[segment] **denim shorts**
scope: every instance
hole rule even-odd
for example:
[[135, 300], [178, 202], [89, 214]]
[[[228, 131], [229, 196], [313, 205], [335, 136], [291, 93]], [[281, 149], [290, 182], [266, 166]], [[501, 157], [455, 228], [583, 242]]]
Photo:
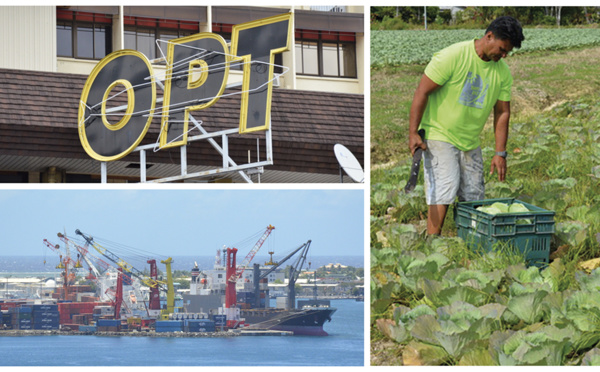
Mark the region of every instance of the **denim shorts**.
[[449, 205], [453, 203], [458, 195], [459, 201], [471, 201], [484, 199], [484, 180], [482, 152], [480, 147], [470, 151], [463, 152], [450, 143], [432, 140], [426, 140], [427, 149], [423, 154], [425, 183], [426, 187], [426, 200], [428, 205]]

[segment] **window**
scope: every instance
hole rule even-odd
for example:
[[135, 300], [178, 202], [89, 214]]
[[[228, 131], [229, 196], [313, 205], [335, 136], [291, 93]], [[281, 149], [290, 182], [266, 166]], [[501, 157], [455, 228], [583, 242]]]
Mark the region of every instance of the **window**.
[[353, 33], [339, 33], [316, 31], [296, 30], [296, 65], [298, 74], [329, 77], [338, 77], [357, 78], [356, 57], [356, 48], [355, 37]]
[[92, 13], [76, 12], [61, 9], [57, 9], [57, 56], [87, 59], [101, 59], [112, 51], [112, 17], [108, 15]]
[[157, 45], [156, 40], [170, 40], [194, 34], [199, 32], [199, 24], [195, 22], [171, 20], [164, 20], [135, 17], [125, 17], [124, 21], [125, 25], [125, 41], [124, 39], [125, 48], [138, 50], [151, 59], [162, 57], [160, 50], [161, 47], [163, 52], [166, 56], [166, 44]]
[[[213, 23], [212, 28], [212, 32], [219, 35], [223, 37], [225, 41], [229, 44], [231, 43], [233, 24], [225, 24]], [[281, 74], [283, 71], [283, 57], [281, 53], [275, 55], [274, 62], [275, 65], [274, 70], [274, 74]], [[242, 66], [234, 66], [230, 68], [233, 70], [242, 70]]]

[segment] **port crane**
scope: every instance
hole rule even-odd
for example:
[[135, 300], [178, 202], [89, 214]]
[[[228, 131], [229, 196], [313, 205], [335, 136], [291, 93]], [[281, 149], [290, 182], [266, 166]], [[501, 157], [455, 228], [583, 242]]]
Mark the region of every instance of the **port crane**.
[[70, 285], [74, 283], [75, 279], [75, 275], [73, 271], [78, 268], [81, 268], [82, 266], [79, 259], [79, 253], [76, 261], [71, 258], [70, 251], [67, 244], [65, 247], [65, 256], [60, 249], [60, 245], [51, 243], [47, 239], [43, 239], [43, 244], [49, 248], [54, 252], [59, 255], [59, 264], [55, 267], [58, 269], [62, 269], [61, 275], [63, 278], [63, 290], [62, 299], [67, 300], [68, 298]]
[[[112, 269], [108, 263], [92, 254], [88, 249], [89, 245], [87, 242], [82, 246], [74, 242], [61, 232], [56, 235], [66, 244], [74, 246], [88, 266], [89, 273], [86, 279], [91, 280], [97, 287], [101, 301], [110, 301], [115, 309], [115, 319], [120, 318], [121, 308], [125, 310], [127, 314], [133, 314], [132, 310], [123, 299], [123, 285], [124, 281], [131, 285], [130, 278], [124, 277], [122, 271]], [[115, 289], [108, 283], [111, 278], [116, 278]]]
[[59, 232], [57, 235], [68, 247], [69, 244], [74, 246], [79, 253], [81, 258], [85, 261], [89, 269], [89, 273], [86, 279], [93, 280], [98, 278], [105, 272], [109, 269], [110, 265], [101, 259], [95, 256], [89, 252], [88, 245], [87, 241], [83, 247], [70, 240], [66, 235]]
[[260, 308], [260, 299], [258, 295], [260, 291], [260, 281], [268, 277], [268, 275], [283, 265], [287, 261], [299, 252], [301, 252], [300, 255], [296, 261], [291, 267], [288, 290], [288, 307], [293, 309], [295, 302], [295, 284], [306, 259], [312, 240], [308, 240], [308, 241], [292, 251], [286, 256], [276, 263], [271, 260], [272, 264], [270, 268], [261, 274], [259, 264], [254, 264], [254, 291], [256, 295], [255, 298], [255, 307]]
[[241, 265], [237, 266], [236, 261], [237, 248], [226, 248], [226, 277], [228, 278], [226, 287], [225, 300], [226, 315], [227, 321], [227, 326], [231, 328], [236, 328], [239, 323], [239, 310], [236, 305], [237, 305], [236, 283], [242, 275], [245, 269], [250, 263], [264, 242], [271, 233], [274, 228], [272, 225], [269, 225], [263, 234], [255, 244], [253, 248], [249, 251]]
[[[175, 299], [171, 268], [172, 258], [160, 261], [166, 266], [167, 278], [167, 283], [158, 280], [158, 270], [156, 264], [156, 260], [150, 258], [147, 262], [150, 266], [150, 278], [142, 272], [126, 262], [113, 252], [94, 241], [93, 237], [78, 230], [77, 228], [76, 233], [84, 238], [88, 244], [94, 248], [105, 257], [117, 265], [123, 272], [134, 276], [147, 285], [150, 289], [150, 296], [148, 308], [152, 315], [156, 315], [161, 314], [161, 319], [168, 319], [168, 314], [174, 313], [174, 299]], [[161, 311], [159, 290], [161, 290], [167, 294], [167, 307]]]
[[246, 267], [248, 266], [267, 238], [276, 227], [269, 225], [263, 234], [255, 244], [253, 248], [249, 252], [233, 274], [229, 275], [228, 273], [228, 282], [237, 282], [242, 275]]
[[296, 261], [290, 266], [290, 269], [288, 281], [288, 298], [287, 303], [289, 309], [295, 308], [296, 300], [295, 284], [301, 273], [302, 268], [307, 259], [308, 252], [310, 245], [311, 241], [309, 240], [307, 244]]
[[226, 276], [230, 278], [227, 283], [225, 294], [226, 325], [230, 328], [235, 328], [238, 326], [240, 319], [240, 311], [236, 306], [237, 302], [236, 287], [235, 289], [236, 281], [230, 279], [235, 277], [236, 273], [236, 258], [237, 248], [227, 248], [226, 253], [227, 256], [226, 261]]

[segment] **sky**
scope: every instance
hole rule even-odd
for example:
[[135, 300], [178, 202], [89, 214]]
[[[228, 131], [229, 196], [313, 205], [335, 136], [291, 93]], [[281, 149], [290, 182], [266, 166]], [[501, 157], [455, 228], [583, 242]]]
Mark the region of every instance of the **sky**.
[[0, 256], [52, 255], [51, 250], [43, 244], [44, 238], [54, 244], [64, 245], [56, 233], [65, 231], [69, 238], [81, 240], [75, 233], [76, 229], [90, 235], [110, 250], [122, 245], [158, 255], [156, 259], [164, 259], [169, 256], [214, 256], [223, 245], [239, 248], [238, 263], [243, 259], [269, 225], [276, 227], [260, 249], [260, 255], [266, 256], [269, 250], [284, 254], [311, 240], [311, 256], [365, 256], [365, 211], [363, 190], [273, 190], [143, 189], [65, 189], [0, 189]]

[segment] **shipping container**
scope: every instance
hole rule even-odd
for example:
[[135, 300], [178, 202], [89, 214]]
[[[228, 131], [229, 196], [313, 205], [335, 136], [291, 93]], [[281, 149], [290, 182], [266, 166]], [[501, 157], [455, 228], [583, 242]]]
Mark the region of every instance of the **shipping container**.
[[32, 314], [33, 319], [57, 319], [57, 321], [60, 317], [60, 313], [57, 311], [34, 311]]
[[34, 324], [33, 327], [34, 330], [59, 330], [59, 325], [58, 323], [56, 324]]
[[98, 297], [91, 295], [82, 295], [81, 298], [81, 302], [96, 302], [98, 301]]
[[149, 327], [151, 325], [155, 324], [156, 320], [157, 319], [151, 318], [142, 318], [141, 323], [142, 327]]
[[183, 321], [179, 320], [167, 320], [163, 321], [156, 321], [155, 324], [155, 328], [156, 332], [177, 332], [182, 331], [183, 327]]
[[154, 323], [158, 326], [173, 326], [182, 325], [183, 323], [183, 321], [179, 320], [158, 320]]
[[200, 319], [196, 320], [187, 320], [184, 327], [186, 332], [215, 332], [216, 327], [215, 322], [207, 319]]
[[32, 313], [14, 313], [10, 315], [13, 320], [14, 321], [22, 319], [32, 319]]
[[28, 330], [32, 329], [32, 323], [31, 319], [21, 319], [17, 321], [13, 321], [13, 329], [24, 330]]
[[3, 313], [2, 316], [1, 320], [1, 324], [8, 326], [6, 327], [8, 328], [12, 328], [12, 323], [13, 325], [11, 314], [5, 313]]
[[32, 312], [32, 308], [30, 307], [12, 307], [8, 309], [8, 312], [12, 314], [31, 314]]
[[97, 326], [110, 327], [118, 327], [121, 325], [121, 321], [120, 320], [110, 319], [98, 319], [96, 323]]
[[32, 306], [33, 312], [50, 311], [58, 311], [58, 305], [56, 304], [38, 304]]
[[58, 328], [59, 324], [60, 324], [58, 319], [34, 319], [32, 323], [34, 326], [39, 325], [56, 325]]

